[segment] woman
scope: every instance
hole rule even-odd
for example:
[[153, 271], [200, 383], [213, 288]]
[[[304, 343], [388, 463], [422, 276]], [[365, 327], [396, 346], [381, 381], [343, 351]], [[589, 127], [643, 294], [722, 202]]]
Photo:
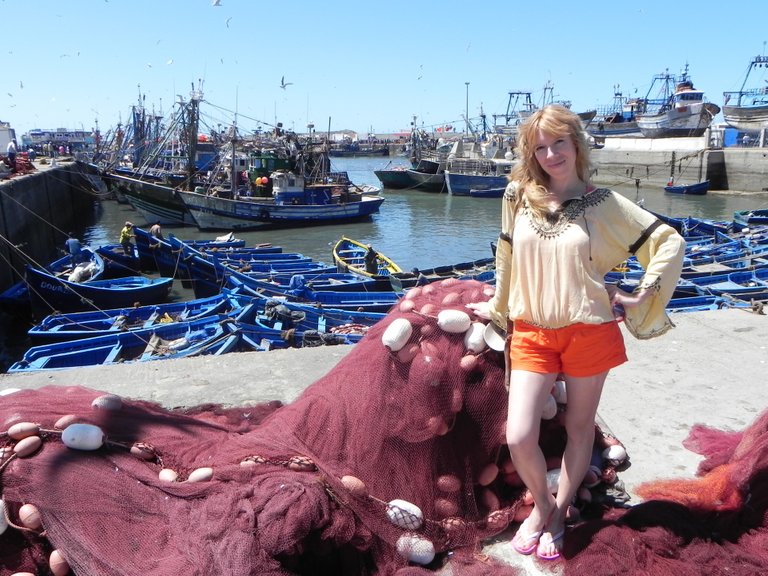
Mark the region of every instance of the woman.
[[[511, 541], [515, 551], [549, 560], [559, 558], [562, 550], [566, 513], [587, 471], [593, 446], [595, 417], [604, 382], [610, 369], [626, 361], [624, 342], [617, 320], [624, 320], [629, 331], [639, 339], [660, 335], [673, 325], [664, 312], [681, 272], [685, 243], [682, 237], [647, 211], [612, 190], [591, 187], [587, 140], [578, 116], [562, 106], [554, 105], [537, 110], [518, 130], [518, 159], [503, 199], [502, 229], [496, 255], [496, 292], [489, 302], [468, 304], [479, 317], [488, 318], [505, 330], [513, 322], [509, 351], [510, 378], [506, 438], [515, 468], [534, 498], [534, 508]], [[568, 404], [563, 418], [567, 437], [556, 496], [547, 488], [545, 459], [538, 443], [541, 414], [546, 400], [559, 374], [565, 376]], [[645, 269], [645, 276], [633, 294], [604, 284], [605, 274], [634, 253]]]

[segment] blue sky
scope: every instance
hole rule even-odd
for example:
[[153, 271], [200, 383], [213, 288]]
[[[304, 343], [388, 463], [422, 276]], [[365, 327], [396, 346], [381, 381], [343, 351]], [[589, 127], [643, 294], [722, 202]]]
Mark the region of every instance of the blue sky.
[[[570, 100], [576, 112], [611, 103], [615, 84], [626, 94], [644, 96], [655, 73], [679, 73], [687, 62], [694, 85], [705, 91], [707, 99], [722, 106], [723, 91], [739, 89], [751, 58], [766, 53], [768, 2], [755, 0], [680, 2], [657, 0], [621, 4], [614, 1], [519, 1], [389, 0], [382, 2], [335, 0], [219, 0], [155, 0], [0, 0], [5, 55], [0, 76], [0, 120], [10, 122], [19, 135], [33, 128], [94, 128], [96, 121], [103, 132], [126, 120], [141, 91], [147, 109], [167, 115], [178, 94], [188, 98], [193, 83], [203, 82], [205, 123], [230, 123], [232, 111], [238, 111], [238, 125], [247, 130], [281, 121], [286, 128], [302, 132], [311, 121], [317, 131], [347, 129], [385, 133], [408, 129], [413, 115], [423, 127], [451, 124], [463, 129], [462, 116], [468, 107], [470, 118], [505, 112], [509, 91], [529, 90], [538, 104], [547, 81], [553, 83], [555, 99]], [[282, 77], [289, 85], [280, 89]]]

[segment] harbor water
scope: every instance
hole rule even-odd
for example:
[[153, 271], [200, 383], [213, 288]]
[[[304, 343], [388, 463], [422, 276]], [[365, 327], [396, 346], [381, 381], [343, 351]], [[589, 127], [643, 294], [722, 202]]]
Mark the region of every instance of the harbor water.
[[[332, 266], [332, 246], [343, 235], [368, 243], [406, 269], [431, 267], [484, 258], [491, 255], [491, 242], [497, 239], [500, 227], [500, 200], [452, 196], [446, 193], [432, 193], [415, 190], [385, 190], [381, 191], [386, 200], [372, 221], [264, 231], [237, 232], [237, 237], [245, 239], [247, 244], [268, 243], [281, 246], [288, 252], [299, 252]], [[655, 212], [672, 216], [691, 216], [731, 221], [734, 211], [768, 207], [768, 193], [710, 192], [703, 196], [688, 196], [665, 193], [661, 188], [628, 186], [614, 188], [634, 201], [641, 201], [644, 207]], [[148, 228], [150, 224], [129, 206], [108, 200], [101, 203], [91, 223], [78, 232], [84, 241], [94, 246], [117, 242], [118, 234], [127, 219], [136, 225]], [[373, 170], [409, 165], [406, 157], [381, 157], [332, 158], [332, 169], [347, 171], [354, 183], [381, 186]], [[203, 232], [191, 227], [167, 227], [163, 230], [182, 239], [209, 239], [224, 232]]]

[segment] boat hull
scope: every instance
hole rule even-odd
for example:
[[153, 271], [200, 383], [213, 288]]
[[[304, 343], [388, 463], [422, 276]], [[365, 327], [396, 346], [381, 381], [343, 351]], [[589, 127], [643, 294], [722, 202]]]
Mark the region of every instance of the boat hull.
[[626, 136], [640, 136], [642, 135], [636, 121], [627, 121], [625, 122], [618, 122], [614, 123], [604, 122], [591, 123], [587, 128], [587, 132], [591, 135], [595, 137]]
[[164, 225], [180, 225], [195, 226], [194, 220], [174, 189], [156, 182], [144, 181], [112, 173], [107, 176], [108, 181], [125, 197], [128, 202], [144, 219], [146, 223], [152, 223], [159, 222]]
[[666, 193], [694, 195], [705, 195], [709, 188], [709, 180], [689, 185], [674, 185], [664, 187]]
[[41, 343], [73, 340], [114, 334], [130, 330], [140, 330], [175, 322], [186, 322], [216, 315], [228, 313], [239, 306], [237, 300], [224, 293], [219, 293], [208, 298], [186, 301], [144, 306], [94, 311], [89, 311], [49, 315], [29, 330], [28, 334], [33, 341]]
[[267, 227], [299, 227], [308, 225], [358, 220], [368, 218], [379, 210], [385, 198], [373, 196], [362, 196], [361, 200], [355, 202], [318, 204], [279, 204], [272, 202], [253, 200], [234, 200], [195, 193], [179, 191], [179, 195], [201, 230], [236, 230], [255, 229]]
[[682, 108], [673, 108], [661, 114], [643, 115], [637, 115], [637, 126], [645, 138], [694, 137], [703, 135], [711, 123], [719, 108], [708, 103], [703, 103]]
[[422, 191], [439, 193], [444, 191], [445, 187], [445, 176], [443, 172], [435, 173], [422, 172], [414, 169], [410, 169], [406, 171], [413, 182], [413, 187]]
[[725, 122], [730, 126], [739, 130], [746, 131], [759, 131], [768, 128], [768, 104], [759, 106], [723, 106], [723, 117]]
[[474, 190], [478, 191], [505, 188], [509, 180], [507, 174], [497, 175], [474, 174], [446, 171], [445, 174], [446, 186], [449, 193], [455, 196], [472, 196], [471, 191]]
[[384, 188], [393, 189], [407, 189], [415, 186], [415, 183], [406, 169], [392, 169], [390, 170], [375, 170], [374, 173]]
[[761, 225], [768, 225], [768, 209], [758, 209], [754, 210], [735, 211], [733, 220], [735, 225], [740, 228]]
[[192, 321], [161, 325], [152, 328], [62, 342], [56, 342], [34, 346], [27, 350], [22, 359], [9, 368], [8, 373], [63, 369], [90, 366], [185, 357], [190, 355], [219, 354], [233, 351], [240, 340], [239, 334], [228, 326], [232, 321], [225, 317], [213, 316]]
[[26, 280], [28, 284], [33, 308], [48, 314], [54, 311], [69, 312], [97, 309], [107, 309], [129, 307], [138, 302], [143, 305], [160, 303], [166, 300], [172, 288], [173, 278], [149, 278], [141, 276], [126, 277], [113, 280], [98, 280], [81, 283], [73, 282], [57, 277], [45, 271], [27, 265], [26, 272]]

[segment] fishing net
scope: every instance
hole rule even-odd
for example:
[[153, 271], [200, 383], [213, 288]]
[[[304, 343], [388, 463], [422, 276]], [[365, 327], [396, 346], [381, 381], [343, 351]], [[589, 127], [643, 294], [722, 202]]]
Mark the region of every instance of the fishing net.
[[[416, 575], [433, 573], [447, 564], [454, 574], [500, 576], [519, 572], [481, 554], [483, 541], [524, 520], [532, 507], [503, 443], [506, 408], [503, 353], [487, 347], [479, 334], [485, 326], [466, 314], [465, 303], [487, 299], [493, 290], [481, 282], [448, 280], [414, 289], [334, 368], [290, 404], [269, 403], [235, 408], [212, 404], [181, 410], [114, 396], [82, 387], [48, 387], [11, 393], [0, 401], [0, 488], [10, 526], [0, 537], [0, 575], [24, 570], [45, 575], [55, 549], [77, 575]], [[566, 572], [575, 574], [624, 573], [687, 574], [704, 558], [716, 558], [725, 545], [708, 532], [706, 522], [725, 522], [722, 510], [694, 509], [673, 501], [644, 503], [626, 512], [614, 508], [622, 491], [616, 473], [618, 462], [600, 456], [619, 442], [596, 426], [590, 496], [580, 490], [582, 522], [568, 532]], [[727, 512], [732, 521], [720, 537], [731, 547], [730, 560], [752, 558], [766, 507], [753, 473], [737, 465], [729, 477], [742, 495]], [[565, 440], [562, 404], [542, 420], [541, 444], [551, 468], [557, 468]], [[755, 432], [750, 449], [742, 448], [748, 435], [726, 442], [713, 432], [701, 432], [698, 444], [718, 443], [711, 461], [726, 464], [747, 450], [755, 467], [761, 459], [752, 453], [761, 436]], [[65, 446], [87, 441], [94, 430], [106, 433], [106, 443], [93, 451]], [[745, 513], [745, 488], [751, 489], [750, 513]], [[677, 553], [680, 547], [690, 551], [684, 558]], [[37, 423], [29, 431], [23, 422]]]

